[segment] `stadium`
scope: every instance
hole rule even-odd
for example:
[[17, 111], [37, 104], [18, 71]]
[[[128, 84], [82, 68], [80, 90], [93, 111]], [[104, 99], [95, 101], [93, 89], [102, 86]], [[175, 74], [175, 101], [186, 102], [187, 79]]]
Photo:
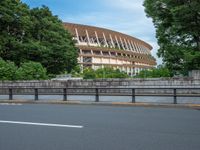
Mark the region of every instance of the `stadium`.
[[65, 28], [71, 33], [75, 42], [77, 47], [78, 47], [79, 51], [78, 63], [80, 64], [82, 70], [87, 67], [90, 67], [95, 70], [99, 68], [107, 67], [111, 67], [115, 69], [126, 72], [128, 75], [132, 76], [136, 74], [141, 70], [153, 68], [156, 64], [156, 60], [151, 54], [152, 47], [147, 43], [141, 40], [131, 36], [118, 32], [107, 29], [96, 27], [84, 25], [69, 23], [63, 23]]

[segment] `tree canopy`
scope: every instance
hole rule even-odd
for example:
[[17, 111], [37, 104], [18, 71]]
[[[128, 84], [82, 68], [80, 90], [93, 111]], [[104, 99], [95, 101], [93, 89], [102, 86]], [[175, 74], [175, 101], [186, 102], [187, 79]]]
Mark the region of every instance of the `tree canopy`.
[[1, 0], [0, 3], [0, 57], [5, 60], [9, 60], [14, 62], [18, 66], [24, 62], [31, 61], [40, 62], [47, 70], [48, 74], [58, 74], [63, 72], [67, 70], [69, 72], [77, 65], [77, 61], [78, 53], [71, 36], [64, 28], [61, 20], [56, 16], [54, 16], [48, 7], [44, 6], [37, 8], [30, 9], [27, 5], [19, 0]]
[[200, 69], [200, 10], [200, 0], [145, 0], [144, 3], [145, 9], [147, 16], [152, 18], [156, 29], [156, 34], [158, 42], [160, 47], [158, 51], [158, 56], [163, 58], [163, 60], [167, 67], [168, 68], [175, 73], [177, 72], [182, 73], [195, 69]]

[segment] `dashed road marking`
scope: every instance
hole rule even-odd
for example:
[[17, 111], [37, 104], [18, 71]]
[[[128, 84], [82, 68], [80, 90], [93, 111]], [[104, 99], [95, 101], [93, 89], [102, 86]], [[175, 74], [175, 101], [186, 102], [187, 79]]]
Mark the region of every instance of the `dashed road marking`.
[[29, 122], [14, 121], [12, 121], [0, 120], [0, 123], [15, 124], [30, 125], [45, 126], [56, 127], [60, 127], [75, 128], [83, 128], [83, 126], [73, 125], [58, 124], [43, 123]]

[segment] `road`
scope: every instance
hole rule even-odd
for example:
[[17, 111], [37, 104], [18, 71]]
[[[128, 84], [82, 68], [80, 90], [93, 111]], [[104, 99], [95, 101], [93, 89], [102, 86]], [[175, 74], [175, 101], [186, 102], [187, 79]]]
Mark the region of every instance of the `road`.
[[38, 104], [25, 104], [21, 105], [0, 105], [0, 150], [199, 150], [200, 146], [200, 111], [192, 109], [174, 108], [142, 107], [103, 106], [85, 105], [60, 105]]

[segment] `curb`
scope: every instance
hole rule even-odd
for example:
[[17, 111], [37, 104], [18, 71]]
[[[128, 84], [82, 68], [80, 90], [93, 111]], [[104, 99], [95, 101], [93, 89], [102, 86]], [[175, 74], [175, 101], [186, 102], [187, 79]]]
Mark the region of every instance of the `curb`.
[[156, 103], [142, 103], [136, 102], [138, 103], [124, 102], [92, 102], [70, 101], [53, 100], [51, 101], [44, 101], [26, 100], [0, 100], [0, 104], [2, 103], [15, 104], [13, 103], [17, 104], [21, 103], [22, 104], [63, 104], [80, 105], [96, 105], [113, 106], [123, 106], [140, 107], [150, 107], [173, 108], [187, 108], [200, 109], [200, 104], [168, 104], [162, 103], [164, 104]]

